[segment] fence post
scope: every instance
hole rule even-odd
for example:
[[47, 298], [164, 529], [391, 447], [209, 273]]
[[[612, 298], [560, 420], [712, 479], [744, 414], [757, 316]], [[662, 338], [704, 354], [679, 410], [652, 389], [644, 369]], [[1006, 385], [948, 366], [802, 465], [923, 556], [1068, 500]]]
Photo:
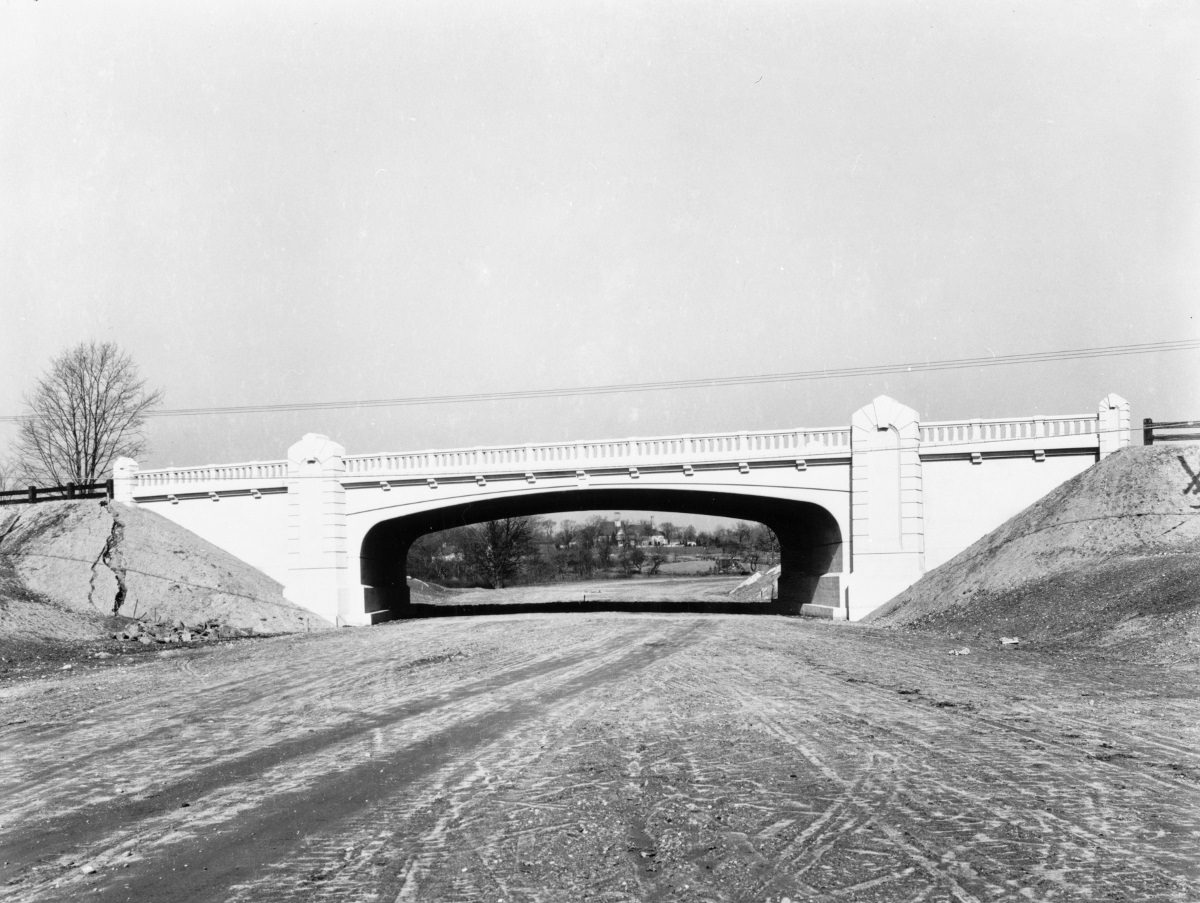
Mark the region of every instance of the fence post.
[[1143, 445], [1153, 445], [1153, 427], [1154, 423], [1152, 419], [1147, 417], [1143, 421]]
[[37, 487], [33, 486], [29, 486], [28, 489], [27, 501], [31, 504], [36, 502], [37, 492]]
[[72, 481], [69, 481], [66, 486], [67, 492], [67, 498], [72, 499], [76, 498], [76, 483]]
[[115, 486], [114, 479], [111, 477], [106, 480], [104, 485], [105, 487], [106, 498], [110, 501], [114, 499], [114, 494]]

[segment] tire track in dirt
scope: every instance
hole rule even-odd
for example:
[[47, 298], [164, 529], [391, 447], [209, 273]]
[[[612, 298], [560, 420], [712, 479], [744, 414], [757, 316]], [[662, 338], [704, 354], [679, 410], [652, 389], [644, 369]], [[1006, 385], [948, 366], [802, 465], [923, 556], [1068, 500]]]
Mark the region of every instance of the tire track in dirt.
[[[300, 834], [344, 819], [429, 778], [451, 756], [501, 738], [514, 724], [536, 717], [540, 705], [575, 693], [610, 674], [646, 661], [664, 651], [637, 646], [631, 648], [627, 632], [604, 638], [587, 651], [547, 658], [512, 673], [489, 677], [443, 699], [438, 706], [407, 706], [360, 721], [352, 732], [358, 739], [382, 729], [382, 755], [353, 758], [340, 749], [332, 761], [309, 763], [299, 760], [292, 744], [284, 744], [285, 755], [271, 748], [259, 752], [276, 768], [266, 771], [261, 761], [234, 760], [237, 781], [220, 781], [218, 775], [204, 776], [220, 789], [208, 800], [186, 783], [164, 790], [153, 812], [130, 812], [135, 829], [104, 838], [64, 835], [62, 820], [22, 839], [16, 848], [19, 855], [49, 841], [75, 847], [88, 846], [106, 851], [93, 858], [99, 865], [115, 860], [130, 866], [117, 883], [96, 888], [99, 899], [137, 899], [184, 891], [189, 900], [224, 899], [225, 889], [243, 874], [257, 871], [278, 850], [292, 850]], [[415, 718], [421, 721], [427, 734], [416, 742], [403, 743], [399, 736]], [[171, 803], [186, 796], [199, 797], [185, 820]], [[143, 858], [120, 856], [134, 847], [153, 848], [154, 867]], [[90, 823], [85, 818], [65, 825], [84, 835]], [[289, 781], [280, 771], [285, 767], [299, 770]], [[264, 785], [258, 794], [251, 793], [251, 784]], [[199, 831], [184, 822], [201, 822]]]
[[[94, 801], [97, 782], [96, 771], [106, 767], [119, 772], [143, 776], [140, 790], [157, 783], [153, 790], [169, 792], [167, 798], [160, 792], [157, 801], [118, 799], [118, 805], [126, 807], [117, 815], [135, 819], [145, 816], [145, 810], [171, 810], [197, 793], [196, 768], [197, 761], [189, 748], [180, 749], [178, 736], [162, 730], [162, 720], [153, 720], [147, 725], [137, 718], [138, 708], [135, 704], [132, 712], [121, 706], [111, 709], [98, 726], [82, 731], [90, 750], [86, 757], [92, 769], [74, 768], [72, 763], [52, 767], [36, 780], [26, 782], [28, 806], [34, 813], [44, 807], [56, 815], [39, 830], [31, 829], [18, 833], [16, 842], [42, 850], [42, 840], [61, 845], [72, 836], [65, 829], [78, 822], [102, 821], [104, 813], [88, 811], [86, 807]], [[195, 714], [195, 706], [199, 704], [201, 715], [221, 710], [222, 720], [238, 726], [255, 726], [257, 722], [243, 716], [244, 706], [260, 711], [267, 707], [253, 694], [242, 693], [244, 700], [225, 698], [192, 700], [191, 717], [206, 721]], [[241, 743], [233, 745], [226, 736], [218, 744], [205, 744], [206, 757], [229, 757], [229, 751], [244, 746], [263, 746], [259, 733], [252, 730], [234, 734]], [[9, 804], [5, 819], [5, 829], [22, 823], [21, 798], [9, 781], [5, 796]], [[335, 741], [339, 731], [344, 731], [346, 725], [339, 723], [315, 738], [309, 735], [312, 729], [300, 730], [300, 743], [321, 747]], [[45, 757], [46, 744], [29, 743], [27, 757], [40, 763]], [[13, 836], [0, 836], [9, 859], [17, 859]], [[144, 735], [127, 742], [125, 724], [144, 728]], [[113, 751], [125, 749], [131, 742], [134, 748], [145, 747], [141, 755], [121, 757]], [[299, 755], [307, 751], [302, 748], [265, 753], [266, 758], [287, 759], [281, 752]], [[218, 783], [230, 779], [226, 767], [219, 764], [211, 778]], [[159, 777], [175, 777], [174, 787], [165, 781], [148, 781], [144, 776], [157, 772]], [[335, 642], [333, 651], [326, 650], [326, 658], [337, 659], [343, 645]], [[453, 697], [424, 699], [426, 705], [443, 705]], [[594, 652], [580, 651], [574, 660], [585, 661], [594, 656]], [[397, 635], [383, 636], [364, 635], [364, 639], [386, 639], [394, 643]], [[538, 669], [537, 661], [555, 659], [553, 654], [540, 656], [532, 667]], [[347, 707], [347, 714], [339, 722], [351, 718], [354, 712]], [[297, 738], [292, 736], [286, 739], [294, 748]], [[246, 768], [247, 777], [253, 778], [254, 768]], [[501, 664], [507, 663], [511, 656], [501, 656]], [[418, 686], [429, 696], [430, 687]], [[262, 753], [257, 758], [266, 762]], [[261, 669], [261, 662], [252, 663]], [[110, 740], [108, 747], [101, 741]], [[109, 802], [102, 797], [99, 802]]]
[[[489, 809], [501, 804], [499, 797], [540, 813], [569, 814], [568, 809], [547, 799], [562, 792], [554, 781], [543, 780], [523, 789], [519, 800], [507, 800], [506, 785], [497, 775], [536, 771], [539, 761], [563, 746], [563, 734], [602, 705], [598, 697], [608, 697], [614, 685], [646, 672], [693, 641], [692, 635], [706, 626], [698, 622], [672, 625], [670, 633], [637, 644], [635, 667], [625, 664], [601, 676], [587, 675], [583, 691], [540, 705], [536, 716], [485, 746], [472, 751], [468, 762], [452, 762], [427, 783], [427, 788], [409, 807], [413, 813], [405, 818], [390, 810], [379, 815], [390, 836], [406, 838], [411, 850], [390, 880], [373, 876], [388, 889], [378, 892], [383, 899], [402, 901], [429, 899], [445, 900], [502, 898], [555, 899], [506, 876], [506, 867], [520, 875], [520, 844], [537, 844], [542, 836], [578, 826], [577, 819], [551, 820], [520, 831], [494, 829]], [[347, 868], [316, 895], [307, 895], [298, 887], [289, 895], [257, 886], [246, 899], [347, 899], [365, 880]], [[464, 831], [476, 831], [465, 852], [461, 840]], [[469, 865], [450, 867], [446, 860], [465, 860]], [[518, 847], [515, 857], [505, 847], [514, 840]], [[365, 884], [375, 886], [368, 874]]]
[[[1190, 854], [1200, 830], [1200, 801], [1187, 772], [1141, 774], [1150, 756], [1170, 757], [1186, 769], [1200, 764], [1200, 754], [1187, 749], [1196, 693], [1161, 700], [1169, 722], [1152, 722], [1159, 678], [1103, 667], [1075, 678], [1050, 656], [986, 654], [948, 661], [938, 643], [783, 618], [665, 616], [511, 616], [450, 625], [412, 625], [401, 643], [386, 629], [311, 641], [295, 659], [243, 667], [244, 679], [279, 678], [277, 698], [229, 680], [192, 706], [193, 715], [218, 715], [224, 749], [188, 750], [202, 737], [183, 728], [137, 762], [135, 778], [173, 752], [183, 763], [234, 761], [269, 742], [296, 743], [312, 728], [330, 742], [271, 761], [230, 783], [215, 783], [183, 810], [169, 809], [92, 833], [84, 852], [104, 854], [93, 877], [55, 866], [82, 848], [62, 848], [10, 888], [17, 903], [70, 898], [283, 901], [688, 901], [845, 900], [849, 901], [1130, 899], [1184, 903], [1200, 898], [1200, 878]], [[101, 722], [76, 731], [137, 752], [139, 738], [155, 740], [149, 725], [123, 740]], [[70, 793], [95, 793], [95, 772], [79, 780], [55, 766]], [[1100, 740], [1121, 746], [1140, 758], [1094, 759]], [[0, 846], [20, 829], [5, 819]], [[52, 747], [41, 740], [24, 753], [35, 757]], [[131, 700], [107, 714], [137, 710]], [[134, 865], [117, 870], [125, 849]], [[1084, 693], [1105, 694], [1093, 708]], [[1139, 726], [1151, 740], [1136, 747]], [[97, 803], [74, 815], [104, 811]]]
[[[48, 764], [39, 744], [31, 744], [19, 759], [36, 763], [3, 785], [10, 821], [19, 821], [24, 814], [23, 805], [55, 807], [61, 821], [45, 826], [53, 834], [69, 833], [70, 813], [90, 804], [78, 798], [80, 784], [101, 784], [105, 771], [118, 761], [126, 772], [153, 774], [163, 762], [172, 761], [171, 771], [184, 777], [178, 787], [153, 787], [160, 808], [170, 808], [234, 777], [252, 776], [291, 759], [313, 755], [352, 736], [398, 719], [413, 718], [450, 706], [493, 689], [537, 676], [550, 664], [561, 670], [588, 664], [624, 645], [621, 636], [608, 636], [571, 651], [555, 650], [520, 659], [507, 655], [489, 664], [496, 670], [486, 676], [456, 681], [454, 686], [430, 685], [429, 677], [401, 686], [394, 674], [410, 663], [404, 662], [389, 671], [382, 689], [362, 685], [360, 661], [357, 668], [334, 667], [328, 684], [315, 693], [309, 675], [313, 665], [305, 662], [285, 685], [271, 687], [269, 712], [263, 713], [262, 691], [247, 687], [255, 678], [228, 679], [229, 692], [202, 692], [178, 710], [148, 721], [137, 718], [137, 708], [106, 713], [76, 728], [72, 746], [81, 752]], [[125, 787], [125, 797], [104, 800], [130, 808], [129, 815], [142, 815], [155, 804]], [[229, 749], [249, 747], [250, 752], [230, 758]], [[245, 719], [244, 711], [257, 709], [254, 719]], [[207, 742], [202, 745], [188, 742], [203, 735]], [[129, 730], [114, 730], [114, 719]]]
[[[1195, 787], [1149, 775], [1138, 776], [1138, 793], [1154, 792], [1160, 806], [1175, 810], [1175, 850], [1132, 834], [1115, 832], [1116, 806], [1099, 801], [1106, 788], [1101, 776], [1068, 744], [1055, 751], [1039, 739], [1037, 753], [1068, 753], [1069, 761], [1031, 762], [1012, 748], [1029, 737], [1013, 734], [1003, 722], [951, 707], [940, 710], [916, 703], [876, 685], [853, 684], [857, 698], [847, 703], [842, 674], [832, 680], [815, 675], [805, 688], [809, 696], [822, 696], [857, 713], [865, 707], [876, 712], [870, 723], [870, 745], [894, 750], [916, 745], [920, 756], [893, 757], [903, 782], [890, 804], [894, 820], [914, 826], [930, 821], [929, 798], [956, 799], [958, 808], [974, 814], [970, 821], [977, 830], [982, 827], [1014, 829], [1036, 848], [1029, 871], [1044, 879], [1043, 894], [1056, 883], [1085, 887], [1126, 882], [1146, 859], [1174, 860], [1180, 882], [1196, 878], [1195, 869], [1189, 869], [1181, 838], [1194, 837], [1197, 828]], [[1011, 891], [1012, 879], [1001, 885], [989, 880], [955, 854], [971, 853], [980, 859], [977, 840], [986, 839], [978, 830], [937, 859], [933, 848], [919, 849], [875, 818], [895, 844], [939, 881], [950, 881], [950, 892], [965, 899], [978, 892], [986, 897]], [[763, 708], [770, 728], [791, 741], [816, 766], [826, 768], [831, 779], [845, 780], [786, 727], [790, 710], [776, 700], [767, 699]], [[1029, 801], [1018, 810], [994, 811], [989, 798], [997, 785], [1012, 788]], [[1190, 790], [1191, 816], [1170, 794]], [[860, 808], [885, 814], [889, 808], [867, 799], [859, 799]], [[963, 743], [971, 749], [972, 774], [962, 773]], [[908, 712], [908, 718], [882, 718], [889, 708]], [[1048, 775], [1033, 777], [1028, 771], [1031, 764], [1049, 769]], [[856, 724], [847, 720], [847, 742], [853, 742]], [[1167, 893], [1174, 882], [1159, 882], [1154, 890]], [[1037, 842], [1048, 835], [1058, 839], [1054, 845]], [[936, 820], [944, 825], [951, 820], [934, 812]], [[1090, 801], [1081, 808], [1074, 803], [1079, 797]], [[996, 862], [995, 874], [1005, 870]], [[1008, 846], [1019, 845], [1019, 836]]]

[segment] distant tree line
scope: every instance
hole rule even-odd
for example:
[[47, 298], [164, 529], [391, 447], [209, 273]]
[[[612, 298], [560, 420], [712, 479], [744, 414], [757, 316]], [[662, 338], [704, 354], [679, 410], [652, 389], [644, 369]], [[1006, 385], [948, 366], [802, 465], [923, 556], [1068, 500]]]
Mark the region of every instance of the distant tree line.
[[413, 543], [408, 556], [408, 574], [414, 578], [449, 586], [479, 586], [491, 588], [603, 577], [657, 574], [662, 565], [682, 554], [714, 560], [714, 570], [723, 570], [724, 564], [734, 559], [750, 570], [777, 562], [780, 548], [775, 534], [764, 525], [745, 522], [707, 532], [666, 522], [655, 525], [648, 521], [625, 523], [619, 533], [614, 521], [598, 515], [583, 521], [565, 520], [557, 524], [543, 517], [516, 517], [469, 525], [423, 536]]

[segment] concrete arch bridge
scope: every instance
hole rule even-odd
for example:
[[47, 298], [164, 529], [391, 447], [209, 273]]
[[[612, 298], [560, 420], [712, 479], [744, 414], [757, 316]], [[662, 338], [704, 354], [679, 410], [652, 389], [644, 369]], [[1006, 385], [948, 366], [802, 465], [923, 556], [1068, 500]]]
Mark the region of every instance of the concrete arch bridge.
[[415, 538], [435, 530], [509, 516], [603, 509], [649, 510], [722, 516], [765, 523], [781, 543], [780, 606], [790, 612], [857, 620], [1057, 485], [1129, 442], [1129, 403], [1109, 394], [1094, 413], [922, 423], [916, 411], [884, 395], [854, 413], [844, 426], [354, 455], [324, 436], [308, 434], [290, 448], [286, 460], [147, 470], [121, 458], [114, 471], [116, 499], [157, 511], [282, 581], [289, 599], [339, 624], [366, 624], [402, 615], [409, 600], [405, 571], [408, 550]]

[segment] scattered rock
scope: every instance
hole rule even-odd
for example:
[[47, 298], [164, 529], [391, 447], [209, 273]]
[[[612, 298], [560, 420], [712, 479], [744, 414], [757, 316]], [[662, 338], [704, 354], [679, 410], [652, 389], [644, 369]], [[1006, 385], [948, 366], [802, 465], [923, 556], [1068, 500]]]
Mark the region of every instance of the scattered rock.
[[970, 650], [969, 647], [963, 647], [959, 649], [950, 650], [948, 654], [957, 656], [970, 654]]
[[[114, 639], [125, 641], [134, 641], [147, 645], [155, 643], [167, 645], [176, 644], [189, 644], [254, 635], [268, 635], [269, 631], [261, 625], [256, 626], [253, 630], [209, 621], [198, 624], [188, 625], [180, 620], [169, 624], [163, 623], [148, 624], [138, 621], [127, 625], [122, 631], [110, 634]], [[106, 657], [111, 654], [107, 653], [96, 657]]]
[[1016, 637], [1001, 637], [999, 642], [1002, 646], [1015, 645], [1020, 643], [1020, 639]]

